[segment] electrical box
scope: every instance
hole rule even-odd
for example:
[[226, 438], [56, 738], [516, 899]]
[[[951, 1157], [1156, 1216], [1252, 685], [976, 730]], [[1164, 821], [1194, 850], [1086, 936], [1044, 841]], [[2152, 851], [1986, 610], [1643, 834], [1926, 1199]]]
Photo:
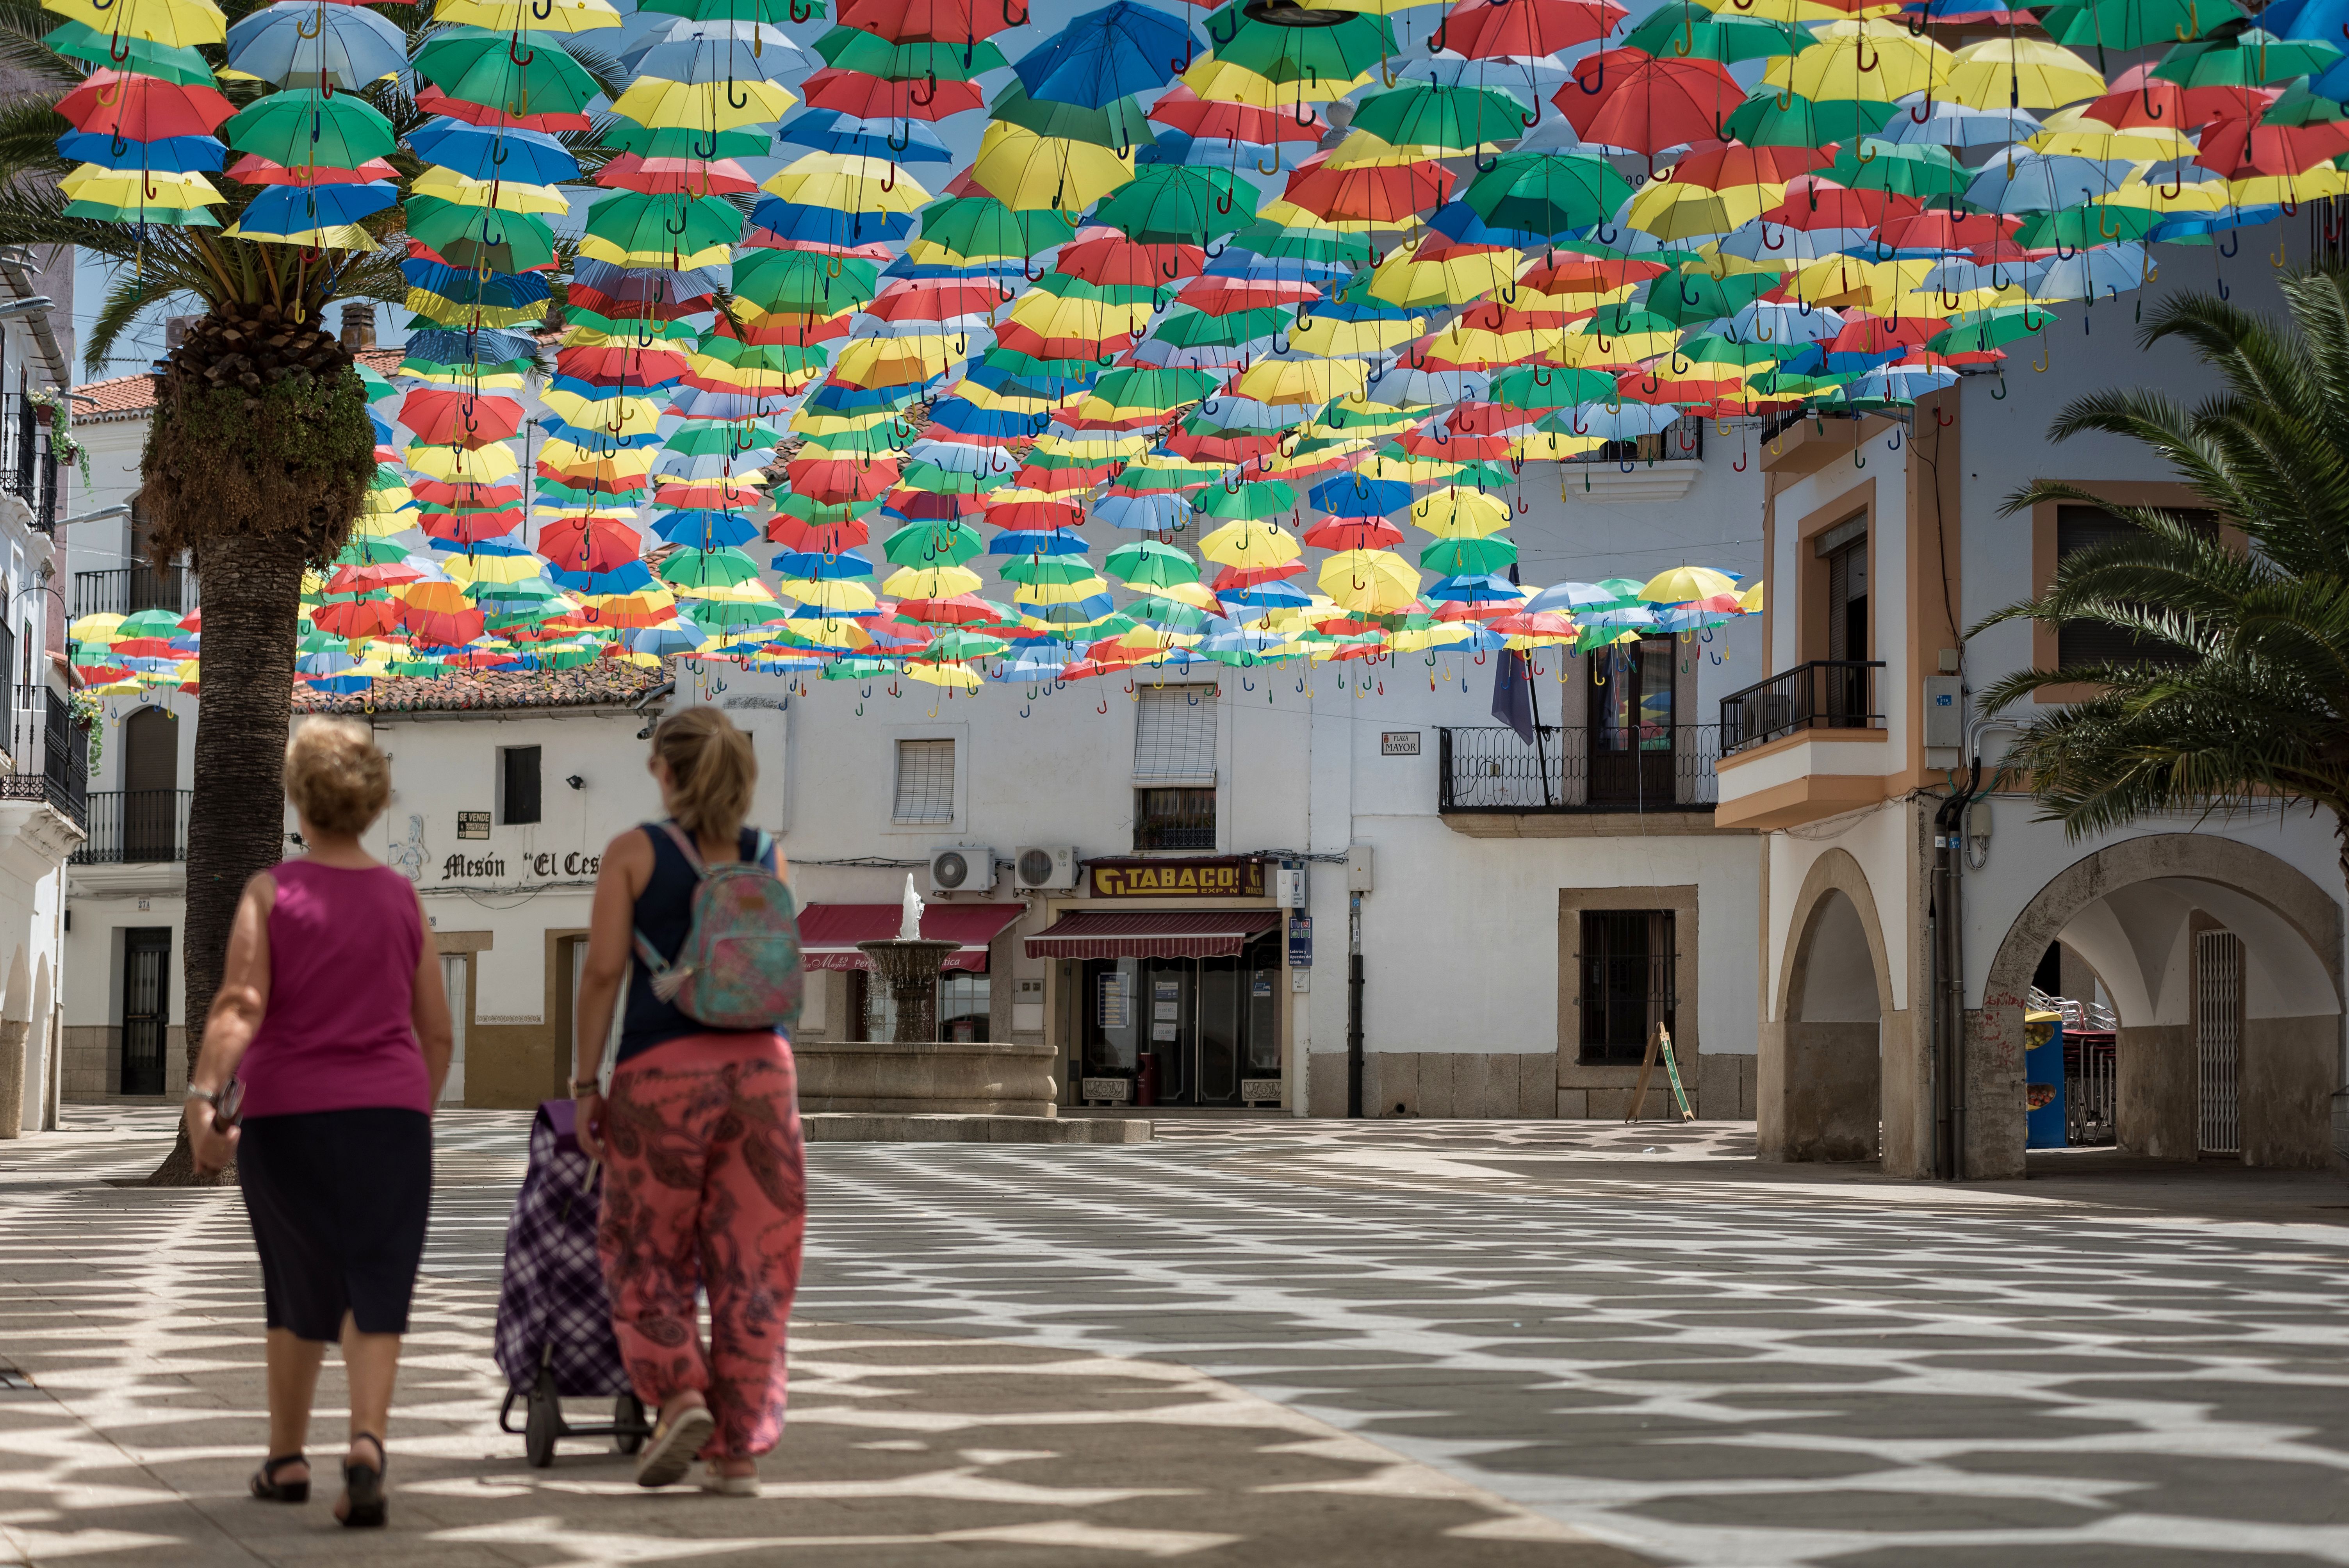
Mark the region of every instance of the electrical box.
[[1964, 836], [1968, 842], [1968, 850], [1978, 857], [1986, 851], [1992, 833], [1992, 803], [1988, 798], [1978, 798], [1968, 806], [1964, 813]]
[[1307, 872], [1303, 867], [1283, 867], [1276, 868], [1274, 874], [1274, 897], [1277, 906], [1288, 909], [1304, 908], [1307, 903]]
[[1962, 749], [1965, 714], [1960, 677], [1953, 676], [1931, 676], [1923, 679], [1924, 714], [1922, 744], [1929, 748]]
[[1371, 846], [1357, 843], [1349, 846], [1346, 858], [1347, 888], [1350, 892], [1367, 892], [1374, 891]]

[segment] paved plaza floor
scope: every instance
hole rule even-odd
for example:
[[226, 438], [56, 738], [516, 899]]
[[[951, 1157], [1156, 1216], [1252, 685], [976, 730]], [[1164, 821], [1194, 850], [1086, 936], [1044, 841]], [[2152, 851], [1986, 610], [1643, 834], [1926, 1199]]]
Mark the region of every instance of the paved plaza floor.
[[[326, 1484], [308, 1508], [267, 1507], [242, 1495], [264, 1439], [257, 1272], [236, 1195], [116, 1188], [159, 1155], [170, 1112], [83, 1107], [61, 1132], [0, 1145], [0, 1563], [180, 1565], [702, 1563], [1043, 1564], [1144, 1563], [1628, 1568], [1643, 1563], [1912, 1568], [2277, 1568], [2349, 1563], [2349, 1188], [2330, 1176], [2140, 1168], [2106, 1155], [2056, 1155], [2027, 1182], [1961, 1189], [1885, 1181], [1867, 1169], [1756, 1165], [1750, 1124], [1172, 1121], [1146, 1146], [814, 1145], [810, 1256], [793, 1333], [792, 1420], [756, 1502], [635, 1489], [628, 1461], [581, 1440], [540, 1471], [495, 1425], [502, 1383], [489, 1355], [505, 1215], [522, 1171], [524, 1115], [459, 1110], [442, 1118], [435, 1223], [391, 1431], [392, 1528], [356, 1533], [333, 1525]], [[341, 1421], [328, 1413], [310, 1447], [333, 1456]]]

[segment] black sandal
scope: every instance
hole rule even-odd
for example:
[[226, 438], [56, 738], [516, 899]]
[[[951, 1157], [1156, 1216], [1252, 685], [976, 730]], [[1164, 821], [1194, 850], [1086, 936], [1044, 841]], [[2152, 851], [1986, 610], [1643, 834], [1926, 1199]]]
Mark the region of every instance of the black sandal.
[[308, 1501], [310, 1487], [308, 1479], [288, 1482], [278, 1482], [275, 1478], [277, 1470], [286, 1466], [307, 1462], [305, 1454], [297, 1453], [267, 1459], [251, 1480], [252, 1495], [261, 1501], [300, 1504]]
[[347, 1527], [362, 1528], [382, 1527], [387, 1522], [387, 1506], [384, 1481], [388, 1459], [380, 1437], [365, 1432], [354, 1434], [354, 1441], [363, 1439], [376, 1446], [379, 1462], [377, 1467], [345, 1462], [343, 1469], [346, 1482], [345, 1507], [339, 1522]]

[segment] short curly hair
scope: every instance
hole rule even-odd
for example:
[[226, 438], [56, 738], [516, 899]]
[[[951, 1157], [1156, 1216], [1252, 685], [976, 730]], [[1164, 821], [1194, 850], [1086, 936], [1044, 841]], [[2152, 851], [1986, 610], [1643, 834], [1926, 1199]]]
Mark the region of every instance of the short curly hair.
[[351, 719], [314, 717], [305, 720], [295, 728], [285, 751], [284, 769], [285, 795], [309, 824], [323, 832], [358, 835], [380, 815], [388, 803], [391, 781], [388, 758], [373, 743], [369, 727]]

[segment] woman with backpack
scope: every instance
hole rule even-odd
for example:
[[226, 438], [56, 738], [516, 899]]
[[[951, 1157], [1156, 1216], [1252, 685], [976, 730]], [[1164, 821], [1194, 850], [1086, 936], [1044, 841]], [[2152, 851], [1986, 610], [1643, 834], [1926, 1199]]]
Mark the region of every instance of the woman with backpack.
[[[578, 999], [574, 1088], [580, 1146], [606, 1167], [598, 1242], [619, 1346], [636, 1395], [659, 1416], [639, 1458], [638, 1484], [656, 1487], [680, 1480], [697, 1456], [709, 1461], [703, 1488], [728, 1496], [757, 1496], [756, 1462], [779, 1439], [786, 1394], [785, 1328], [800, 1271], [804, 1222], [803, 1154], [788, 1029], [795, 1024], [802, 980], [792, 903], [780, 854], [766, 833], [745, 826], [757, 773], [750, 740], [717, 708], [700, 706], [667, 717], [655, 731], [649, 765], [668, 818], [614, 839], [601, 861]], [[608, 1097], [599, 1087], [603, 1052], [622, 978], [628, 994]], [[706, 1352], [696, 1315], [697, 1287], [709, 1298], [711, 1326]]]

